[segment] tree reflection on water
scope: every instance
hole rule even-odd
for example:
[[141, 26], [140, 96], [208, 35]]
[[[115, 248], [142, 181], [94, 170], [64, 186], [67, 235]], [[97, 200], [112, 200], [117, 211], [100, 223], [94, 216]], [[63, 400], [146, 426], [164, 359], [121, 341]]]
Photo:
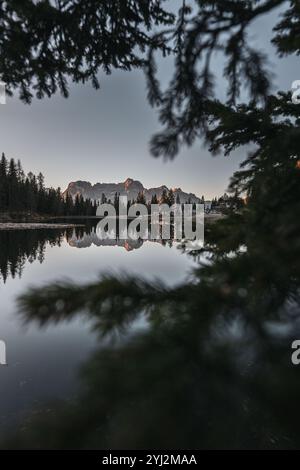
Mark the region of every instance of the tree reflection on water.
[[[265, 232], [265, 237], [253, 238], [253, 232], [244, 234], [244, 217], [249, 217], [250, 209], [243, 215], [234, 214], [208, 229], [206, 251], [212, 263], [197, 267], [190, 282], [171, 288], [159, 281], [150, 282], [134, 277], [102, 277], [100, 281], [86, 285], [59, 283], [46, 286], [42, 289], [32, 289], [19, 299], [20, 313], [25, 320], [43, 326], [84, 314], [92, 320], [93, 326], [99, 335], [99, 348], [90, 358], [80, 372], [81, 388], [75, 401], [50, 405], [29, 416], [22, 429], [3, 443], [3, 447], [26, 448], [220, 448], [294, 448], [299, 446], [298, 417], [299, 413], [297, 403], [300, 390], [300, 372], [291, 362], [291, 343], [299, 334], [299, 257], [295, 256], [300, 245], [287, 244]], [[142, 316], [147, 319], [148, 328], [132, 330], [132, 325]], [[234, 236], [230, 239], [224, 235], [231, 232], [231, 222], [235, 225]], [[100, 345], [100, 339], [104, 336], [111, 339], [104, 347]], [[243, 243], [239, 237], [243, 233]]]

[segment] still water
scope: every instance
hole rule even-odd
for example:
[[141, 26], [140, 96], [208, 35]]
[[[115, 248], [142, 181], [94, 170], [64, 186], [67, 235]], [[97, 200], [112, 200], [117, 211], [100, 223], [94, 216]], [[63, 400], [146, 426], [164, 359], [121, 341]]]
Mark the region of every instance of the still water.
[[42, 286], [61, 279], [68, 279], [81, 283], [97, 280], [101, 273], [124, 274], [136, 274], [149, 279], [158, 277], [171, 286], [185, 279], [193, 267], [194, 261], [182, 252], [171, 242], [164, 245], [157, 242], [110, 241], [103, 243], [95, 236], [95, 227], [86, 224], [85, 228], [68, 229], [0, 231], [0, 340], [6, 343], [7, 365], [0, 366], [0, 430], [2, 434], [7, 429], [16, 430], [22, 427], [23, 419], [30, 410], [41, 408], [56, 399], [71, 400], [77, 389], [79, 368], [100, 343], [84, 315], [71, 321], [40, 329], [36, 324], [25, 325], [17, 309], [16, 298], [30, 286]]

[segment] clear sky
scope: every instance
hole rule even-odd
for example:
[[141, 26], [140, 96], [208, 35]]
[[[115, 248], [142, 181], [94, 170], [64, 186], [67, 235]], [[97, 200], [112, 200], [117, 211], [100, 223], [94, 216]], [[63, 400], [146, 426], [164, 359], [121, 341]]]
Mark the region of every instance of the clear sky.
[[[146, 188], [165, 184], [171, 187], [181, 187], [184, 191], [193, 192], [208, 198], [224, 193], [230, 177], [245, 157], [245, 149], [229, 157], [211, 157], [199, 140], [191, 149], [183, 148], [175, 161], [167, 162], [152, 157], [149, 152], [149, 141], [152, 134], [160, 129], [156, 113], [147, 102], [144, 77], [142, 71], [128, 72], [115, 71], [111, 76], [99, 75], [102, 90], [95, 91], [90, 84], [84, 85], [71, 85], [70, 90], [70, 97], [66, 100], [58, 94], [50, 99], [46, 98], [41, 101], [35, 99], [30, 106], [22, 104], [17, 97], [7, 98], [7, 105], [0, 105], [0, 152], [4, 151], [8, 157], [20, 158], [25, 171], [42, 172], [45, 176], [47, 186], [59, 186], [64, 190], [70, 181], [81, 180], [95, 182], [122, 182], [128, 177], [140, 180]], [[271, 33], [271, 23], [262, 17], [253, 27], [251, 33], [254, 42], [268, 53], [271, 69], [275, 76], [274, 87], [289, 90], [293, 81], [300, 78], [300, 70], [296, 70], [296, 59], [277, 59], [268, 41]], [[166, 81], [172, 64], [168, 61], [162, 65], [161, 78]], [[224, 83], [221, 79], [218, 85], [218, 92], [221, 96], [224, 92]]]

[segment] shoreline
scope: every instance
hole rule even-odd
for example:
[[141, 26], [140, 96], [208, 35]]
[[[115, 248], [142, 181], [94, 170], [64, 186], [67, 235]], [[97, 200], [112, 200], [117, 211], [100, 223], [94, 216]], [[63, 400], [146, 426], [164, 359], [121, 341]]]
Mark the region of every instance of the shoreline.
[[[45, 222], [27, 221], [14, 222], [12, 221], [0, 221], [0, 231], [10, 230], [47, 229], [63, 229], [81, 227], [85, 227], [85, 224], [67, 223], [54, 223], [43, 221]], [[205, 214], [205, 222], [209, 224], [226, 217], [222, 214]], [[99, 217], [83, 217], [80, 219], [95, 219]], [[74, 217], [68, 217], [74, 220]], [[76, 217], [79, 219], [81, 217]], [[66, 220], [66, 217], [63, 218]]]
[[80, 227], [84, 227], [84, 225], [82, 224], [56, 224], [46, 223], [24, 222], [0, 222], [0, 231], [20, 230], [37, 229], [63, 229]]

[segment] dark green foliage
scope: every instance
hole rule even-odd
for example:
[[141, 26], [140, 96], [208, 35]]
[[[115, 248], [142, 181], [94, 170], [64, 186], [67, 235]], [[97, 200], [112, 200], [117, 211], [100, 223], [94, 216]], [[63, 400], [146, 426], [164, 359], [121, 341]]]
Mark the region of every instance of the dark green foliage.
[[[166, 25], [173, 21], [173, 16], [165, 12], [162, 8], [163, 1], [157, 0], [116, 0], [112, 1], [100, 0], [82, 0], [72, 1], [68, 0], [52, 1], [14, 0], [12, 1], [0, 1], [0, 77], [7, 85], [7, 90], [10, 94], [14, 89], [18, 90], [21, 99], [26, 102], [30, 102], [35, 94], [39, 98], [53, 95], [58, 89], [66, 98], [68, 94], [68, 85], [70, 80], [83, 83], [90, 80], [95, 88], [99, 87], [97, 75], [99, 71], [109, 74], [113, 68], [128, 70], [144, 65], [141, 56], [151, 41], [149, 30], [158, 25]], [[156, 45], [157, 49], [165, 50], [164, 44]]]
[[[270, 75], [265, 58], [259, 50], [253, 49], [248, 38], [248, 33], [253, 22], [261, 16], [271, 12], [277, 7], [289, 2], [291, 6], [287, 14], [290, 19], [288, 42], [284, 53], [291, 53], [298, 50], [299, 42], [299, 32], [298, 23], [294, 24], [294, 13], [297, 9], [297, 19], [299, 15], [298, 2], [281, 0], [237, 0], [233, 1], [213, 0], [191, 2], [191, 8], [184, 4], [177, 17], [177, 25], [160, 32], [158, 36], [166, 44], [175, 44], [175, 66], [173, 76], [165, 92], [161, 90], [156, 76], [157, 72], [154, 50], [150, 46], [146, 71], [149, 101], [158, 108], [160, 121], [164, 127], [163, 131], [153, 137], [151, 144], [151, 149], [154, 156], [162, 156], [173, 159], [183, 144], [191, 146], [200, 135], [208, 138], [207, 132], [214, 127], [214, 117], [219, 108], [216, 98], [217, 81], [211, 66], [216, 51], [221, 62], [225, 60], [223, 73], [228, 85], [227, 91], [228, 99], [226, 104], [231, 107], [238, 103], [242, 94], [249, 93], [252, 105], [265, 103], [270, 87]], [[274, 41], [281, 52], [284, 39], [284, 27], [279, 23]], [[295, 47], [290, 48], [291, 34], [294, 35], [293, 43]]]
[[163, 189], [162, 194], [159, 200], [159, 204], [168, 204], [168, 194], [166, 189]]
[[288, 55], [292, 53], [300, 54], [300, 5], [298, 0], [290, 0], [290, 6], [285, 13], [283, 19], [279, 23], [274, 29], [276, 31], [276, 35], [273, 40], [273, 42], [278, 49], [280, 55]]
[[10, 276], [13, 278], [17, 276], [21, 276], [26, 262], [28, 259], [31, 263], [37, 260], [41, 263], [44, 261], [46, 246], [48, 242], [51, 246], [60, 244], [66, 234], [66, 230], [52, 230], [48, 231], [42, 230], [18, 230], [16, 231], [0, 231], [0, 276], [4, 282]]
[[20, 161], [16, 164], [13, 158], [8, 162], [3, 153], [0, 163], [0, 212], [9, 213], [21, 213], [29, 215], [36, 213], [44, 215], [52, 215], [60, 216], [64, 215], [81, 216], [96, 215], [97, 207], [96, 203], [88, 199], [84, 200], [82, 196], [76, 196], [75, 201], [67, 194], [65, 198], [62, 197], [60, 188], [57, 189], [44, 187], [44, 178], [41, 172], [37, 177], [30, 171], [26, 177], [22, 168]]
[[146, 203], [146, 199], [144, 194], [145, 193], [141, 191], [141, 192], [138, 193], [136, 203], [139, 204], [145, 205]]
[[[66, 229], [56, 228], [33, 230], [0, 230], [0, 279], [5, 283], [8, 277], [14, 278], [18, 276], [21, 277], [27, 261], [30, 263], [37, 261], [43, 263], [45, 259], [46, 245], [55, 246], [59, 246], [65, 241], [69, 241], [74, 235], [77, 239], [81, 239], [85, 234], [89, 234], [93, 229], [93, 222], [85, 225], [84, 230], [83, 227], [78, 226]], [[95, 220], [94, 224], [98, 223]]]
[[[151, 48], [147, 67], [150, 101], [160, 107], [160, 118], [166, 129], [152, 141], [153, 154], [174, 157], [182, 143], [192, 144], [198, 136], [205, 135], [212, 152], [223, 151], [228, 154], [249, 144], [254, 148], [230, 182], [228, 216], [207, 228], [205, 252], [208, 262], [199, 265], [190, 278], [179, 286], [170, 287], [160, 282], [149, 282], [134, 278], [104, 278], [90, 285], [54, 284], [43, 289], [34, 288], [19, 298], [19, 305], [23, 318], [44, 325], [73, 317], [83, 312], [93, 323], [100, 336], [127, 332], [126, 338], [98, 349], [83, 369], [82, 388], [74, 402], [53, 407], [51, 413], [41, 410], [40, 416], [12, 438], [4, 447], [93, 448], [176, 448], [299, 449], [299, 406], [300, 378], [299, 369], [291, 364], [291, 342], [300, 337], [300, 183], [300, 107], [291, 103], [290, 94], [269, 95], [269, 79], [262, 56], [249, 46], [246, 33], [253, 20], [285, 2], [278, 0], [194, 1], [195, 11], [183, 6], [175, 27], [156, 36], [156, 40], [176, 45], [175, 74], [168, 89], [162, 94], [155, 72], [156, 66]], [[289, 0], [283, 21], [277, 24], [274, 39], [279, 53], [299, 53], [299, 3]], [[216, 50], [223, 52], [226, 58], [225, 77], [228, 81], [228, 102], [224, 104], [215, 100], [210, 60]], [[251, 97], [246, 105], [237, 101], [244, 84]], [[143, 318], [147, 322], [143, 331], [133, 329], [136, 320]], [[246, 197], [246, 204], [238, 206], [241, 197]]]
[[168, 192], [168, 202], [169, 206], [173, 206], [175, 203], [175, 197], [174, 192], [171, 188]]

